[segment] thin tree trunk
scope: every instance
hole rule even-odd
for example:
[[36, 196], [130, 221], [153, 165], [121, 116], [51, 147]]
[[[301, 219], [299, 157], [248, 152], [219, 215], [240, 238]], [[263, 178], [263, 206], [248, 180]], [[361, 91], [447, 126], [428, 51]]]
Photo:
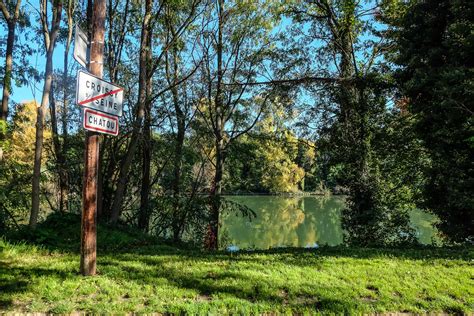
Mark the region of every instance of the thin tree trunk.
[[[59, 177], [58, 182], [60, 183], [61, 174], [62, 166], [61, 168], [62, 160], [62, 151], [58, 133], [56, 111], [56, 101], [54, 95], [55, 86], [54, 81], [51, 86], [49, 99], [50, 108], [51, 126], [53, 145], [53, 150], [55, 155], [56, 161], [55, 167], [56, 167]], [[62, 212], [63, 211], [62, 207], [62, 203], [61, 186], [59, 185], [60, 188], [58, 197], [58, 210]]]
[[[146, 66], [147, 70], [146, 91], [146, 108], [144, 128], [143, 143], [142, 170], [142, 176], [141, 199], [138, 227], [146, 232], [148, 230], [151, 212], [149, 201], [151, 190], [151, 167], [152, 153], [151, 149], [152, 143], [152, 133], [151, 126], [152, 122], [151, 109], [151, 102], [149, 102], [152, 90], [152, 75], [149, 73], [152, 60], [151, 49], [147, 49], [147, 62]], [[152, 32], [151, 29], [148, 33], [147, 45], [152, 48]]]
[[[100, 154], [100, 165], [102, 172], [99, 173], [98, 195], [97, 208], [99, 217], [110, 221], [111, 211], [111, 207], [110, 203], [113, 199], [113, 184], [109, 182], [117, 166], [117, 161], [110, 153], [116, 151], [117, 138], [104, 137], [104, 142]], [[116, 22], [115, 10], [120, 1], [117, 1], [115, 6], [113, 6], [113, 1], [110, 0], [108, 10], [108, 22], [109, 26], [108, 35], [108, 51], [107, 66], [110, 82], [116, 82], [118, 74], [118, 66], [121, 60], [122, 52], [126, 34], [126, 27], [128, 23], [129, 4], [130, 0], [125, 0], [123, 17], [120, 21], [120, 27]], [[108, 159], [105, 158], [107, 154]]]
[[173, 172], [174, 176], [172, 185], [173, 193], [173, 210], [174, 214], [173, 219], [174, 222], [173, 227], [173, 237], [176, 242], [180, 239], [181, 228], [183, 224], [184, 219], [181, 215], [182, 210], [181, 209], [181, 203], [180, 199], [181, 195], [181, 176], [182, 154], [184, 142], [185, 134], [185, 127], [184, 114], [181, 110], [178, 103], [177, 95], [177, 91], [173, 93], [173, 97], [175, 105], [175, 109], [177, 118], [177, 133], [175, 145], [174, 160], [174, 168]]
[[[147, 74], [146, 79], [146, 108], [144, 128], [142, 166], [142, 176], [141, 199], [138, 227], [146, 232], [148, 230], [151, 212], [149, 201], [151, 190], [151, 171], [152, 149], [151, 151], [152, 143], [152, 136], [151, 123], [152, 125], [151, 107], [152, 103], [150, 101], [152, 90], [152, 76], [151, 72], [152, 54], [151, 49], [147, 49], [146, 56], [146, 70]], [[153, 35], [151, 28], [148, 33], [147, 46], [151, 48]]]
[[[6, 121], [8, 114], [8, 107], [11, 85], [12, 63], [12, 57], [14, 41], [15, 25], [9, 22], [8, 25], [8, 29], [7, 46], [5, 68], [5, 74], [3, 82], [3, 93], [2, 104], [0, 110], [0, 120]], [[6, 137], [0, 130], [0, 163], [3, 159], [3, 147], [1, 146], [1, 142]]]
[[[3, 0], [0, 4], [0, 8], [4, 16], [8, 29], [5, 65], [4, 71], [3, 86], [2, 103], [0, 107], [0, 121], [6, 121], [8, 116], [8, 108], [9, 100], [11, 92], [11, 84], [13, 65], [13, 53], [15, 37], [15, 31], [17, 20], [18, 22], [20, 8], [21, 4], [21, 0], [18, 0], [15, 6], [15, 11], [11, 15]], [[4, 133], [0, 133], [0, 163], [3, 159], [3, 149], [1, 143], [5, 137]]]
[[[111, 188], [108, 183], [108, 181], [104, 181], [104, 179], [112, 179], [117, 163], [114, 155], [109, 153], [118, 152], [118, 143], [113, 141], [111, 138], [104, 138], [104, 143], [102, 147], [102, 151], [100, 155], [100, 165], [102, 172], [99, 173], [98, 199], [97, 206], [98, 217], [105, 220], [109, 220], [111, 215], [111, 209], [110, 202], [112, 199], [112, 192]], [[108, 160], [105, 164], [105, 158], [104, 153], [107, 148], [109, 150]]]
[[224, 118], [222, 82], [223, 78], [223, 66], [222, 62], [223, 54], [223, 38], [222, 38], [224, 18], [224, 0], [218, 0], [218, 13], [219, 17], [218, 24], [217, 55], [217, 78], [215, 102], [215, 125], [214, 129], [215, 143], [216, 158], [214, 179], [210, 194], [211, 202], [211, 209], [210, 220], [208, 228], [206, 244], [207, 248], [211, 250], [218, 250], [219, 215], [221, 202], [222, 184], [222, 179], [224, 164], [224, 150], [223, 127]]
[[0, 111], [0, 119], [6, 121], [8, 114], [8, 106], [11, 89], [12, 66], [13, 64], [13, 51], [15, 35], [15, 29], [16, 21], [8, 21], [8, 31], [6, 53], [5, 70], [3, 82], [3, 92], [2, 105]]
[[210, 221], [208, 229], [208, 239], [206, 243], [209, 250], [218, 250], [219, 219], [221, 202], [222, 187], [222, 183], [224, 164], [223, 148], [224, 146], [223, 139], [217, 139], [215, 144], [216, 154], [215, 172], [211, 194], [211, 212]]
[[[177, 84], [179, 73], [178, 49], [176, 45], [172, 45], [171, 49], [172, 55], [172, 66], [173, 70], [170, 74], [170, 64], [168, 56], [170, 54], [166, 53], [166, 64], [165, 71], [168, 84], [172, 86], [171, 90], [176, 119], [177, 131], [175, 142], [174, 155], [173, 176], [173, 180], [171, 185], [173, 194], [173, 217], [172, 221], [173, 237], [174, 241], [179, 241], [183, 226], [185, 220], [180, 199], [181, 195], [181, 176], [182, 156], [185, 134], [185, 115], [180, 106], [179, 94]], [[170, 20], [168, 24], [169, 31], [174, 39], [176, 36], [176, 32], [171, 17], [171, 11], [167, 10]]]
[[139, 139], [143, 131], [142, 130], [143, 121], [145, 116], [146, 96], [147, 77], [149, 73], [147, 69], [147, 52], [150, 48], [148, 42], [151, 16], [152, 4], [151, 0], [146, 0], [145, 7], [145, 14], [142, 26], [141, 39], [139, 70], [140, 68], [139, 79], [139, 92], [136, 117], [133, 128], [131, 139], [128, 149], [121, 166], [119, 178], [113, 203], [110, 221], [111, 224], [116, 224], [121, 214], [121, 210], [126, 188], [130, 166], [138, 145], [137, 139]]
[[148, 230], [150, 209], [149, 208], [149, 200], [151, 179], [150, 178], [151, 156], [151, 117], [149, 111], [150, 109], [147, 105], [147, 110], [145, 115], [145, 119], [143, 131], [142, 152], [142, 179], [140, 197], [140, 204], [138, 220], [138, 228], [146, 232]]
[[46, 50], [46, 59], [45, 78], [42, 99], [40, 107], [37, 110], [36, 133], [33, 176], [32, 183], [32, 205], [29, 222], [30, 229], [35, 229], [37, 224], [39, 214], [40, 194], [40, 184], [41, 162], [43, 146], [44, 114], [46, 113], [53, 79], [53, 63], [52, 59], [56, 41], [57, 35], [59, 31], [59, 25], [61, 20], [62, 2], [60, 1], [55, 2], [55, 7], [53, 7], [53, 12], [52, 31], [49, 30], [47, 24], [46, 0], [42, 0], [41, 5], [41, 18], [43, 26], [44, 41]]
[[45, 72], [45, 79], [41, 104], [37, 109], [36, 134], [33, 175], [32, 186], [32, 206], [29, 223], [30, 229], [35, 229], [38, 221], [40, 197], [40, 190], [41, 162], [43, 146], [44, 116], [44, 115], [47, 110], [47, 106], [49, 103], [49, 97], [53, 78], [52, 69], [52, 49], [50, 49], [47, 54], [47, 60]]
[[62, 125], [62, 133], [63, 143], [62, 148], [58, 157], [58, 161], [60, 169], [59, 171], [60, 201], [60, 211], [68, 211], [69, 182], [66, 161], [66, 157], [69, 144], [68, 135], [68, 88], [67, 84], [68, 62], [69, 52], [72, 39], [73, 25], [73, 20], [74, 0], [68, 0], [67, 17], [68, 33], [66, 41], [64, 56], [63, 79], [63, 97], [61, 121]]

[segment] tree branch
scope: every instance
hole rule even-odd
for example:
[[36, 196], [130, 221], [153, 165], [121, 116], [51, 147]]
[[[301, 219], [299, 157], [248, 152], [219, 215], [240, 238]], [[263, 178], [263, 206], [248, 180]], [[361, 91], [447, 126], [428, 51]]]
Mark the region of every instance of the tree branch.
[[296, 78], [284, 79], [254, 82], [243, 83], [239, 82], [229, 83], [223, 83], [224, 85], [235, 86], [246, 86], [267, 85], [274, 85], [289, 84], [291, 83], [296, 84], [316, 82], [327, 83], [336, 83], [352, 81], [354, 78], [338, 78], [324, 77], [320, 77], [304, 76], [306, 77]]
[[9, 12], [4, 2], [4, 0], [1, 0], [0, 3], [0, 8], [5, 18], [5, 20], [10, 21], [10, 19], [11, 17]]

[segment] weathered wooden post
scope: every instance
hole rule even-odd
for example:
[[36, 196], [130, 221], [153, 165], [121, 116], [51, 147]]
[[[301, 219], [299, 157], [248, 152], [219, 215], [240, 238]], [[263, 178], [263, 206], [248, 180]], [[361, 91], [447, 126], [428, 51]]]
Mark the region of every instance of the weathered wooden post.
[[[81, 253], [80, 270], [82, 275], [86, 276], [95, 275], [96, 271], [97, 207], [97, 194], [99, 163], [99, 134], [96, 132], [87, 131], [85, 142], [85, 158], [83, 188], [83, 205], [81, 235]], [[90, 73], [100, 78], [103, 76], [103, 57], [105, 26], [106, 4], [106, 0], [95, 0], [93, 5], [92, 24], [92, 39], [91, 44], [89, 69]]]

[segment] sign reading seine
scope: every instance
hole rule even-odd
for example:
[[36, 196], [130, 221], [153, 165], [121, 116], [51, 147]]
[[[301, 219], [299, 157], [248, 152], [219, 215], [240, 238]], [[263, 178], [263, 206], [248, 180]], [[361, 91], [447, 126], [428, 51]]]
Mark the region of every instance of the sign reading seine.
[[118, 117], [111, 115], [107, 115], [107, 114], [96, 111], [86, 108], [84, 108], [83, 113], [83, 127], [87, 130], [103, 133], [115, 136], [118, 135]]
[[84, 71], [80, 70], [77, 75], [76, 98], [77, 104], [89, 108], [117, 116], [122, 116], [123, 91], [122, 88], [92, 75]]

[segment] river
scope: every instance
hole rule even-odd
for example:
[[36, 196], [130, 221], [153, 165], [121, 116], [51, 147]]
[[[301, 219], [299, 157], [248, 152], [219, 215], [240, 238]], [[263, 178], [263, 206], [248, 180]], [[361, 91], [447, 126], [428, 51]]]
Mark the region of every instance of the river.
[[[221, 230], [220, 237], [223, 245], [235, 245], [242, 249], [252, 248], [257, 249], [267, 249], [277, 247], [304, 247], [318, 245], [328, 245], [333, 246], [341, 244], [343, 240], [340, 215], [345, 203], [342, 196], [301, 196], [296, 197], [280, 196], [225, 196], [229, 200], [244, 205], [254, 211], [257, 216], [250, 220], [236, 211], [224, 212], [221, 216]], [[411, 216], [411, 222], [416, 231], [418, 240], [423, 244], [430, 244], [435, 235], [435, 229], [431, 226], [436, 217], [419, 210], [413, 210]]]

